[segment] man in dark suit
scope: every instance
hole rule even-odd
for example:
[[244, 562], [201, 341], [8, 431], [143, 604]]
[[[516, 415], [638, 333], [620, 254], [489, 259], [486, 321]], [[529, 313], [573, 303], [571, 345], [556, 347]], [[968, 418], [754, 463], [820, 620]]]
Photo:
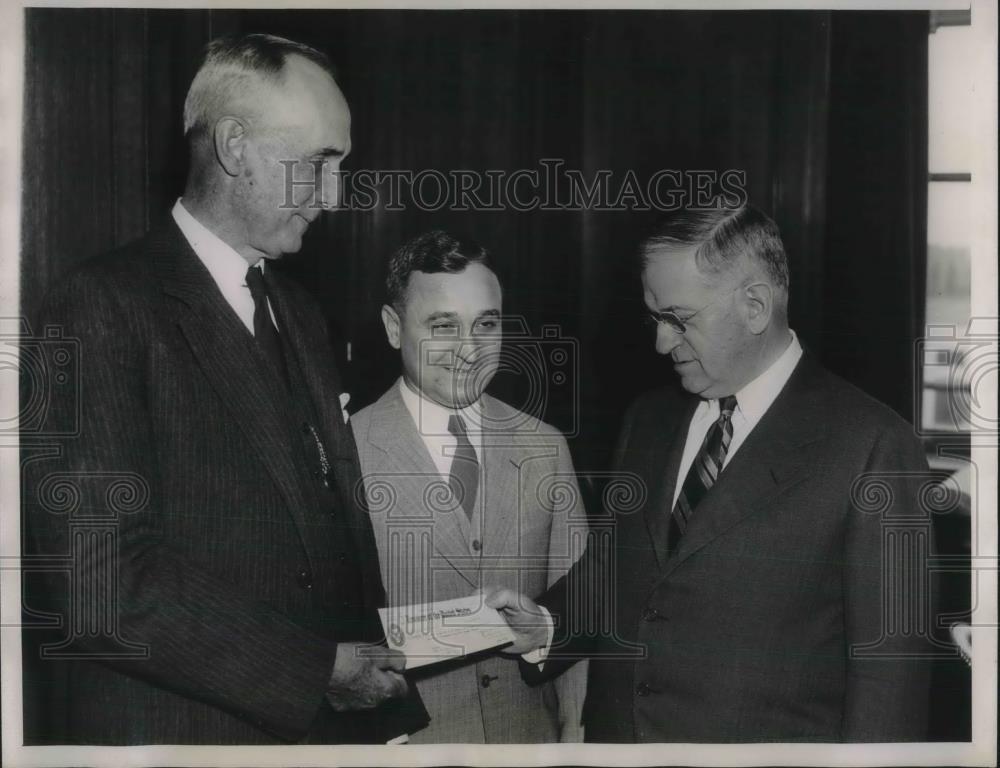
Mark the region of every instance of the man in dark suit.
[[324, 55], [303, 45], [264, 34], [213, 41], [186, 97], [184, 120], [192, 158], [186, 189], [168, 219], [144, 238], [86, 264], [49, 293], [42, 320], [80, 343], [81, 392], [52, 402], [52, 428], [79, 420], [78, 435], [62, 440], [57, 453], [25, 462], [25, 513], [41, 554], [69, 559], [70, 568], [51, 579], [52, 607], [64, 619], [65, 643], [42, 649], [44, 660], [67, 667], [66, 687], [53, 697], [65, 701], [64, 737], [69, 743], [384, 743], [425, 726], [426, 712], [402, 676], [403, 656], [376, 645], [382, 638], [375, 608], [385, 603], [374, 538], [362, 495], [357, 453], [338, 398], [340, 387], [322, 314], [306, 292], [265, 265], [299, 248], [307, 225], [334, 202], [330, 177], [350, 150], [350, 113]]
[[[822, 368], [802, 347], [787, 323], [788, 268], [777, 226], [757, 209], [680, 213], [662, 225], [641, 247], [644, 299], [656, 328], [656, 351], [671, 358], [681, 384], [640, 397], [627, 412], [615, 456], [615, 469], [642, 483], [637, 509], [606, 509], [613, 537], [609, 546], [592, 545], [575, 569], [538, 601], [552, 617], [542, 622], [537, 606], [525, 597], [498, 589], [490, 598], [519, 633], [513, 652], [551, 647], [542, 668], [524, 667], [528, 678], [552, 677], [581, 655], [592, 659], [584, 721], [588, 740], [602, 742], [902, 741], [925, 737], [929, 674], [920, 654], [926, 651], [927, 576], [919, 555], [930, 550], [930, 523], [919, 502], [920, 484], [928, 479], [925, 457], [911, 427], [889, 409]], [[886, 522], [907, 526], [914, 556], [899, 548]], [[595, 626], [581, 619], [583, 605], [600, 617]]]

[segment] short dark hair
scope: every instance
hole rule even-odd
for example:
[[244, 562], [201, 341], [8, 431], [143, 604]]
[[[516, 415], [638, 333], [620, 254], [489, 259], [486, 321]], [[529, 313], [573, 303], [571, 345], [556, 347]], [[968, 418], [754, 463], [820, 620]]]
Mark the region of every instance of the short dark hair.
[[207, 129], [210, 121], [232, 95], [232, 91], [242, 89], [255, 78], [260, 82], [278, 84], [289, 56], [298, 55], [316, 64], [336, 80], [335, 70], [327, 55], [307, 45], [270, 34], [253, 33], [239, 36], [225, 36], [214, 39], [206, 45], [202, 61], [188, 92], [184, 107], [184, 134], [190, 135]]
[[471, 264], [479, 264], [495, 272], [489, 252], [479, 244], [469, 239], [461, 239], [442, 230], [433, 230], [414, 237], [398, 249], [389, 259], [385, 283], [387, 302], [399, 311], [403, 307], [410, 277], [413, 272], [436, 273], [461, 273]]
[[641, 242], [639, 254], [643, 268], [654, 253], [695, 247], [696, 265], [701, 272], [719, 275], [734, 266], [743, 255], [763, 266], [775, 286], [787, 292], [789, 284], [788, 262], [778, 227], [773, 220], [757, 208], [748, 204], [735, 208], [676, 212], [660, 222], [650, 235]]

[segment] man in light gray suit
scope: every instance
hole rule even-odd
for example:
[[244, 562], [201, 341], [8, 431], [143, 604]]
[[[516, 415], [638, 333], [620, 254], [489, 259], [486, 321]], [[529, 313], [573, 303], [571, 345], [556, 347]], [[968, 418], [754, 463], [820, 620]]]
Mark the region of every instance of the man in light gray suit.
[[[380, 399], [351, 418], [390, 607], [465, 597], [485, 588], [504, 586], [536, 597], [568, 570], [585, 544], [587, 525], [566, 441], [556, 429], [483, 393], [498, 369], [501, 338], [501, 287], [485, 250], [438, 231], [419, 236], [398, 250], [389, 263], [387, 282], [388, 301], [381, 314], [390, 345], [401, 352], [403, 375]], [[583, 740], [580, 720], [587, 672], [582, 664], [553, 683], [533, 688], [523, 682], [516, 659], [488, 652], [430, 665], [411, 673], [431, 717], [430, 727], [410, 736], [413, 743], [528, 743]]]

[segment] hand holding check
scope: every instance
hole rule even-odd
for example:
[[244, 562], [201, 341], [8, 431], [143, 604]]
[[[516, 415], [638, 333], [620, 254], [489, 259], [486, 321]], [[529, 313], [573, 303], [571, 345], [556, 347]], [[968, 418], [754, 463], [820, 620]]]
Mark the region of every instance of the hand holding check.
[[507, 623], [515, 639], [513, 644], [503, 649], [506, 654], [515, 656], [530, 653], [546, 646], [549, 639], [549, 624], [551, 620], [533, 600], [525, 595], [510, 589], [486, 589], [486, 605], [497, 610]]

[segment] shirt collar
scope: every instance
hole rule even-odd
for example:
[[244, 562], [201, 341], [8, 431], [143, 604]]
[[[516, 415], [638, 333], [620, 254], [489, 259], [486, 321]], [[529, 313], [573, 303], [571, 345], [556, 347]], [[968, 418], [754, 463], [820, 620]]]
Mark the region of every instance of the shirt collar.
[[779, 358], [757, 377], [736, 393], [738, 408], [748, 420], [755, 421], [759, 419], [774, 401], [791, 376], [802, 355], [802, 348], [794, 331], [790, 330], [790, 342]]
[[463, 417], [468, 432], [472, 433], [481, 431], [481, 410], [480, 401], [458, 410], [447, 408], [415, 392], [405, 382], [401, 376], [397, 384], [404, 403], [415, 423], [420, 434], [425, 437], [449, 435], [448, 424], [450, 416], [457, 414]]
[[[245, 286], [245, 278], [249, 264], [245, 258], [195, 218], [183, 205], [180, 197], [172, 208], [172, 215], [178, 227], [220, 288]], [[258, 263], [263, 272], [266, 260], [262, 258]]]

